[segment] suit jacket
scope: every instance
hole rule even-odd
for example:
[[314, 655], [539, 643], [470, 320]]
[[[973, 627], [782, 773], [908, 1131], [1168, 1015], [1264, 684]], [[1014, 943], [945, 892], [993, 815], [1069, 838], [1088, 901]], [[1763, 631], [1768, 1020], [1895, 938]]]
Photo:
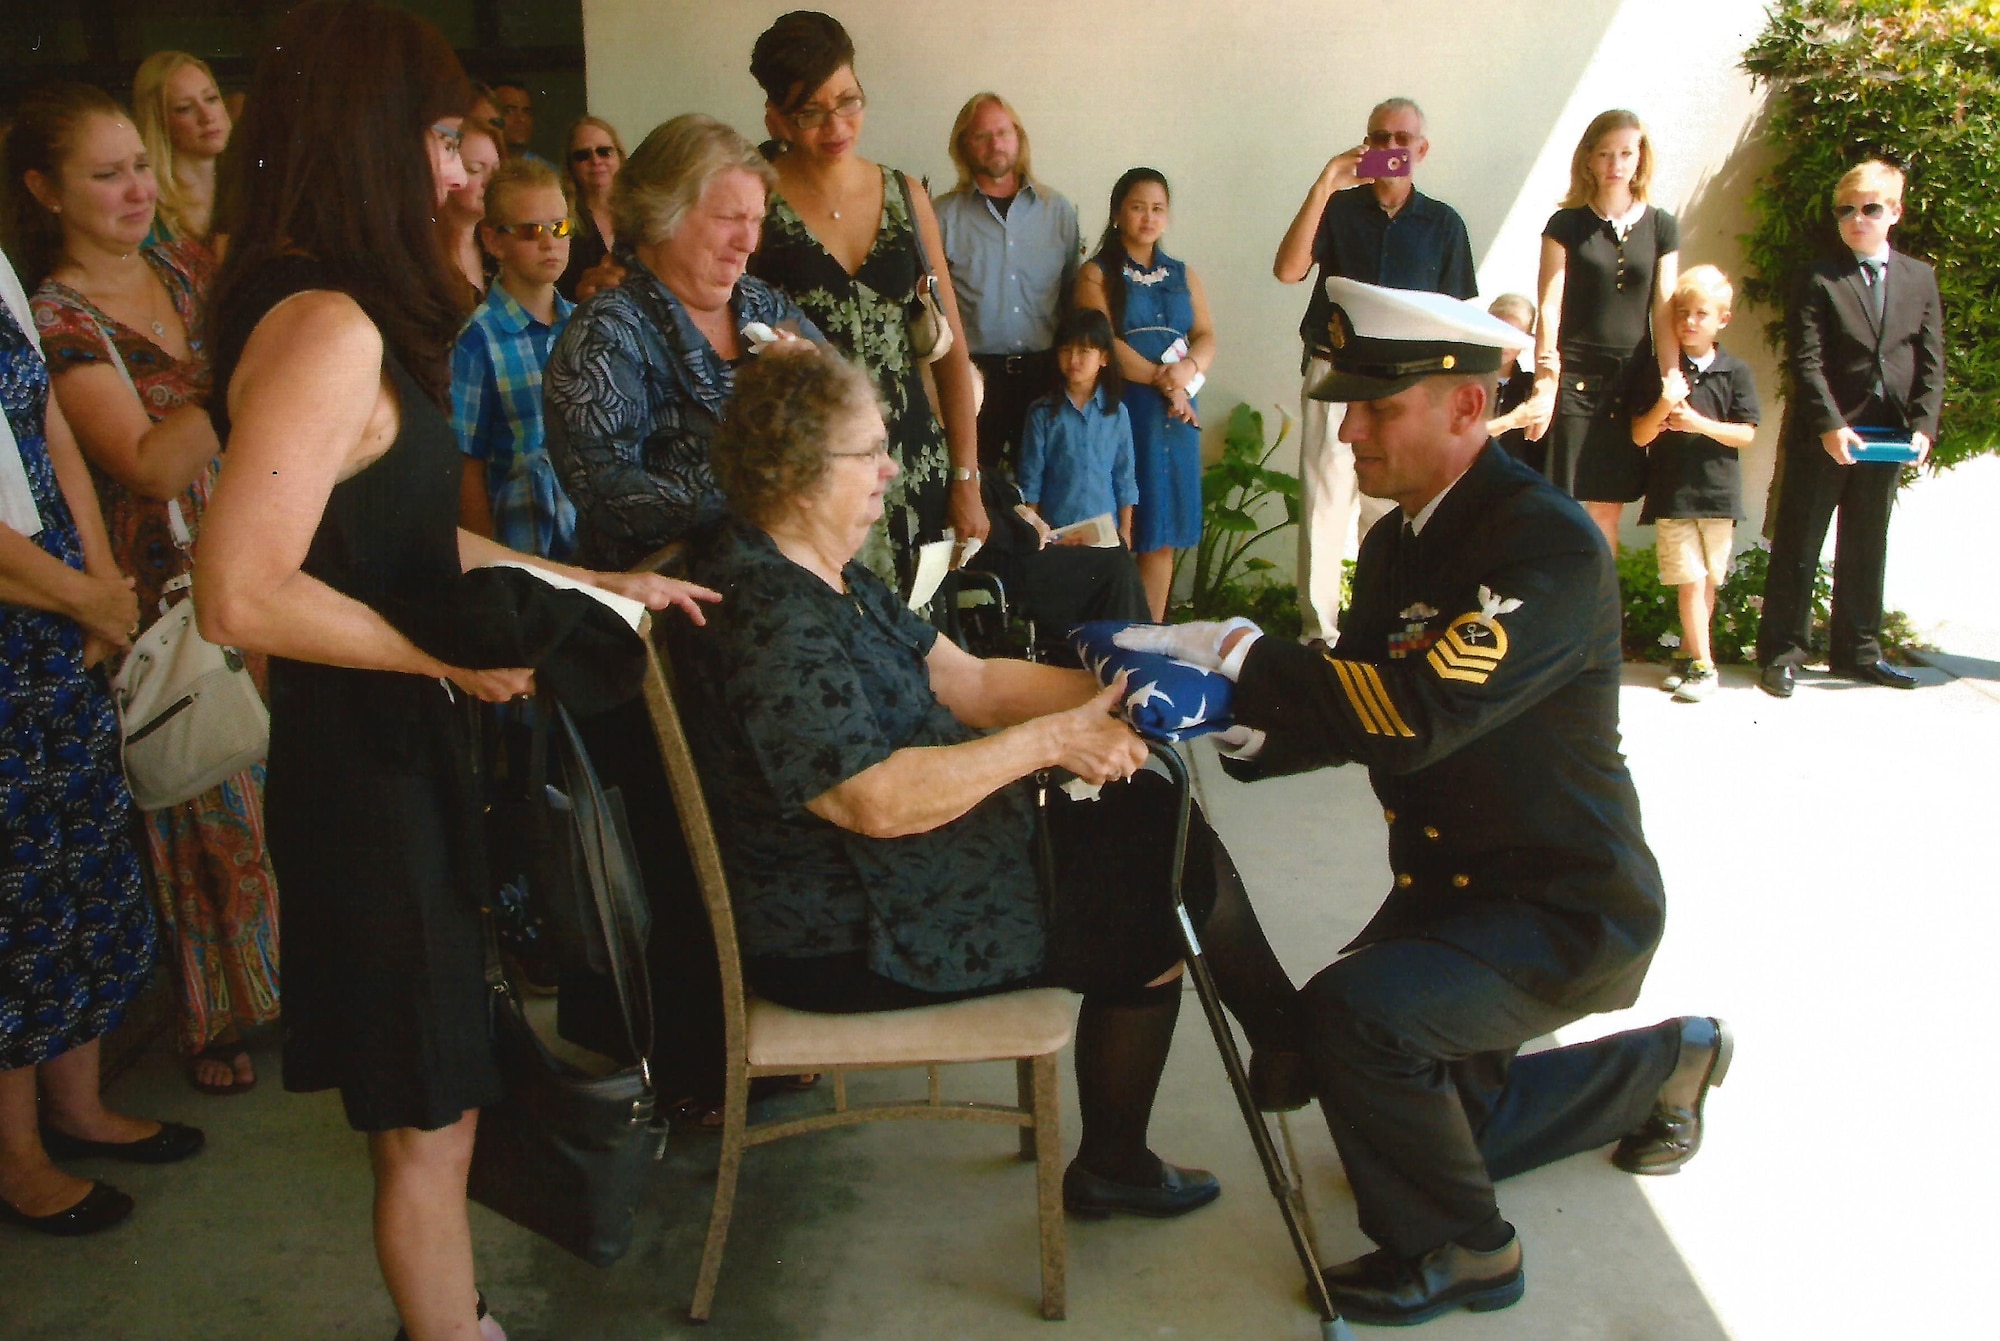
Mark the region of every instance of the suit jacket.
[[1235, 717], [1268, 733], [1255, 761], [1225, 765], [1240, 779], [1355, 761], [1365, 763], [1387, 819], [1394, 889], [1350, 948], [1401, 936], [1441, 940], [1483, 960], [1517, 986], [1550, 1004], [1592, 1012], [1632, 1003], [1664, 924], [1660, 873], [1641, 831], [1636, 793], [1619, 749], [1620, 605], [1616, 577], [1600, 536], [1580, 507], [1491, 442], [1441, 501], [1419, 537], [1407, 537], [1400, 510], [1378, 522], [1363, 542], [1338, 646], [1327, 652], [1268, 637], [1255, 642], [1238, 679]]
[[1944, 365], [1942, 310], [1934, 270], [1930, 265], [1892, 250], [1886, 277], [1885, 312], [1879, 324], [1872, 315], [1859, 262], [1850, 252], [1812, 267], [1799, 286], [1792, 309], [1791, 356], [1795, 441], [1807, 435], [1814, 439], [1844, 425], [1867, 423], [1895, 425], [1936, 438], [1942, 398]]

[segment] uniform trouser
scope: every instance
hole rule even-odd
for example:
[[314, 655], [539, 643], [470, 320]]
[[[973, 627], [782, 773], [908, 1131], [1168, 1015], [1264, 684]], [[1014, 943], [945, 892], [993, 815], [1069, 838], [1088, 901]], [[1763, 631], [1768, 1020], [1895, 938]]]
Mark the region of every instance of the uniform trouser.
[[1679, 1057], [1679, 1025], [1672, 1022], [1520, 1057], [1521, 1044], [1580, 1018], [1577, 1012], [1532, 998], [1473, 956], [1440, 942], [1410, 939], [1379, 942], [1326, 967], [1302, 990], [1306, 1044], [1315, 1087], [1356, 1201], [1362, 1232], [1400, 1257], [1413, 1258], [1484, 1225], [1498, 1213], [1493, 1182], [1614, 1140], [1642, 1126]]
[[1345, 412], [1345, 405], [1313, 400], [1310, 390], [1331, 371], [1326, 359], [1308, 360], [1302, 393], [1301, 432], [1301, 512], [1296, 569], [1303, 635], [1333, 640], [1337, 633], [1343, 560], [1350, 556], [1349, 533], [1358, 516], [1361, 535], [1395, 505], [1391, 501], [1363, 496], [1357, 488], [1351, 447], [1336, 437]]
[[1870, 461], [1842, 467], [1814, 441], [1786, 446], [1777, 515], [1771, 529], [1772, 543], [1757, 649], [1759, 665], [1799, 664], [1809, 659], [1813, 583], [1829, 522], [1838, 512], [1828, 658], [1835, 667], [1867, 666], [1879, 661], [1887, 537], [1901, 466]]

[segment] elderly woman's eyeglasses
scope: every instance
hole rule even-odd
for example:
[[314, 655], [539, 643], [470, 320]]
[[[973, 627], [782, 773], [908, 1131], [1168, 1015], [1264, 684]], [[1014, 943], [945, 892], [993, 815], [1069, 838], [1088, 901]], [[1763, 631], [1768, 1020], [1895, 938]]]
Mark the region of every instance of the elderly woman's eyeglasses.
[[801, 130], [814, 130], [823, 126], [834, 116], [848, 121], [859, 115], [866, 106], [865, 93], [857, 89], [839, 99], [831, 108], [815, 105], [806, 106], [787, 113], [787, 117]]
[[511, 224], [496, 224], [490, 225], [496, 233], [531, 241], [539, 240], [544, 234], [560, 239], [570, 237], [575, 230], [575, 222], [568, 218], [549, 221], [527, 221]]
[[1887, 207], [1880, 201], [1872, 201], [1861, 205], [1847, 204], [1837, 205], [1834, 209], [1834, 215], [1837, 220], [1844, 221], [1853, 216], [1857, 211], [1870, 220], [1882, 217], [1886, 212]]
[[461, 154], [462, 134], [460, 129], [439, 124], [433, 124], [430, 128], [431, 133], [438, 137], [446, 154], [451, 157], [457, 157]]
[[589, 161], [593, 156], [608, 159], [616, 156], [618, 152], [615, 146], [608, 144], [578, 148], [571, 151], [569, 156], [571, 163], [580, 165]]
[[850, 451], [828, 451], [824, 453], [828, 458], [876, 461], [890, 459], [890, 449], [885, 441], [870, 449]]

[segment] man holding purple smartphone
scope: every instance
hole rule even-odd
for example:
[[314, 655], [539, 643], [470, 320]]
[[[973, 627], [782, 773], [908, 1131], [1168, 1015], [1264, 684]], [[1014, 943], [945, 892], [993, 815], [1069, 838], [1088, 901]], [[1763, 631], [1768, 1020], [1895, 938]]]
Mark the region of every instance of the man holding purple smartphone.
[[1412, 173], [1429, 152], [1424, 115], [1414, 100], [1398, 97], [1382, 101], [1368, 114], [1366, 142], [1331, 159], [1319, 174], [1278, 249], [1272, 270], [1281, 283], [1299, 283], [1319, 268], [1302, 325], [1301, 504], [1297, 578], [1304, 637], [1333, 640], [1337, 633], [1342, 562], [1347, 556], [1347, 532], [1359, 512], [1361, 534], [1394, 505], [1364, 496], [1356, 488], [1351, 448], [1336, 437], [1345, 406], [1312, 400], [1311, 390], [1330, 373], [1328, 323], [1332, 313], [1323, 280], [1336, 275], [1388, 287], [1444, 293], [1465, 300], [1478, 291], [1466, 224], [1453, 208], [1414, 189]]

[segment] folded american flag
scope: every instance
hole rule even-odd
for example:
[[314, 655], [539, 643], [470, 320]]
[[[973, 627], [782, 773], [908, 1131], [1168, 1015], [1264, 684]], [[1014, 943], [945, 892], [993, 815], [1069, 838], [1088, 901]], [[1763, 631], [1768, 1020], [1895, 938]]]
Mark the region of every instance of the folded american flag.
[[1225, 729], [1231, 725], [1232, 684], [1225, 676], [1158, 653], [1131, 650], [1114, 645], [1113, 636], [1132, 625], [1130, 621], [1089, 621], [1072, 631], [1070, 638], [1081, 660], [1103, 685], [1111, 683], [1121, 672], [1128, 675], [1123, 713], [1137, 733], [1154, 740], [1175, 742]]

